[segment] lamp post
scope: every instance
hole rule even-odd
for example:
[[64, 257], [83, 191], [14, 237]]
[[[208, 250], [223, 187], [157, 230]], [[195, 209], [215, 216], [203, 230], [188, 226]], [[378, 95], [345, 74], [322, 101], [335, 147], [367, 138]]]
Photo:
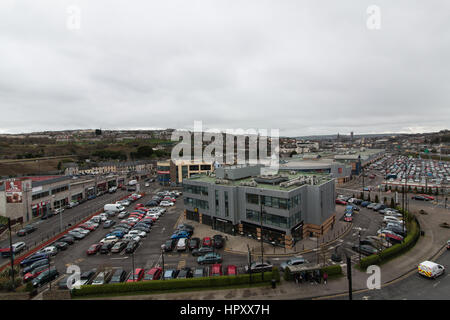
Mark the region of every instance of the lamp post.
[[132, 253], [132, 267], [133, 283], [135, 280], [135, 270], [134, 255], [134, 250]]
[[264, 261], [263, 256], [264, 251], [263, 248], [263, 225], [262, 221], [263, 211], [262, 199], [262, 195], [260, 195], [260, 231], [261, 249], [261, 263], [265, 262]]
[[358, 245], [359, 251], [358, 249], [359, 255], [359, 263], [361, 263], [361, 230], [359, 230], [358, 239]]
[[164, 259], [164, 250], [165, 249], [161, 248], [162, 262], [162, 280], [166, 280], [164, 279], [165, 269], [164, 264], [165, 266]]

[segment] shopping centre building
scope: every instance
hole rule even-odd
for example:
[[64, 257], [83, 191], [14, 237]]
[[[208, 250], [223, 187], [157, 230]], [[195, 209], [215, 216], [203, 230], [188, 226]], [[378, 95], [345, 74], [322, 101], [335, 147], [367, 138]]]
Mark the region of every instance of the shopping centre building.
[[63, 208], [72, 201], [82, 202], [95, 197], [100, 194], [107, 192], [109, 188], [129, 182], [125, 175], [110, 175], [106, 176], [96, 175], [94, 176], [83, 176], [79, 177], [65, 176], [44, 176], [24, 177], [5, 180], [0, 186], [0, 215], [8, 217], [15, 222], [28, 222], [35, 218], [39, 217], [57, 208]]
[[239, 234], [259, 239], [262, 233], [263, 241], [288, 248], [292, 248], [295, 243], [305, 237], [322, 235], [335, 225], [335, 179], [328, 174], [301, 172], [292, 170], [280, 171], [278, 175], [268, 176], [261, 175], [261, 166], [257, 165], [218, 167], [214, 173], [202, 174], [183, 180], [183, 194], [186, 218], [208, 225], [216, 230], [235, 235]]

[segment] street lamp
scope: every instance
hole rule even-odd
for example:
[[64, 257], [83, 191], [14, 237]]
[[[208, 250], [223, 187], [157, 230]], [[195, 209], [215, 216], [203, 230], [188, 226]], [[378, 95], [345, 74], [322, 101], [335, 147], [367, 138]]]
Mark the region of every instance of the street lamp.
[[161, 248], [162, 264], [162, 280], [166, 280], [164, 279], [165, 269], [164, 254], [164, 250], [165, 249]]

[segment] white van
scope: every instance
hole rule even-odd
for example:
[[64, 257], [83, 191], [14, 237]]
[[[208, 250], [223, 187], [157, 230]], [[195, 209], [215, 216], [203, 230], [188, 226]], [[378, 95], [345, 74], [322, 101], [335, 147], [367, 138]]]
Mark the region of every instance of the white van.
[[418, 273], [426, 277], [435, 279], [437, 277], [441, 275], [445, 272], [445, 268], [441, 265], [430, 261], [424, 261], [418, 265]]
[[112, 211], [117, 213], [125, 210], [125, 207], [120, 204], [108, 204], [104, 205], [104, 211]]

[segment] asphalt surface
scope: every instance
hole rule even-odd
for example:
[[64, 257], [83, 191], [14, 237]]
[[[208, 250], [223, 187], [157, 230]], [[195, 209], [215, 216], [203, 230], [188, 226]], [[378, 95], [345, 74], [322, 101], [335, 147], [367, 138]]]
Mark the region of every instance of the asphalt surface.
[[[353, 299], [356, 300], [450, 300], [450, 274], [448, 268], [450, 268], [450, 249], [442, 254], [439, 258], [433, 261], [442, 265], [446, 268], [446, 272], [436, 279], [429, 279], [420, 275], [417, 272], [404, 279], [386, 286], [378, 290], [369, 290], [361, 293], [353, 294]], [[334, 298], [333, 300], [347, 300], [348, 296]]]
[[[111, 194], [107, 193], [101, 196], [91, 200], [89, 200], [71, 209], [65, 209], [62, 214], [56, 215], [50, 218], [43, 220], [36, 218], [31, 224], [37, 227], [37, 230], [25, 236], [20, 237], [14, 234], [12, 237], [12, 242], [25, 242], [27, 246], [31, 247], [54, 235], [58, 234], [60, 232], [61, 218], [63, 229], [70, 224], [74, 225], [78, 221], [103, 208], [104, 204], [113, 203], [119, 198], [130, 194], [130, 192], [119, 190]], [[9, 236], [5, 234], [0, 242], [0, 247], [2, 248], [9, 247]]]

